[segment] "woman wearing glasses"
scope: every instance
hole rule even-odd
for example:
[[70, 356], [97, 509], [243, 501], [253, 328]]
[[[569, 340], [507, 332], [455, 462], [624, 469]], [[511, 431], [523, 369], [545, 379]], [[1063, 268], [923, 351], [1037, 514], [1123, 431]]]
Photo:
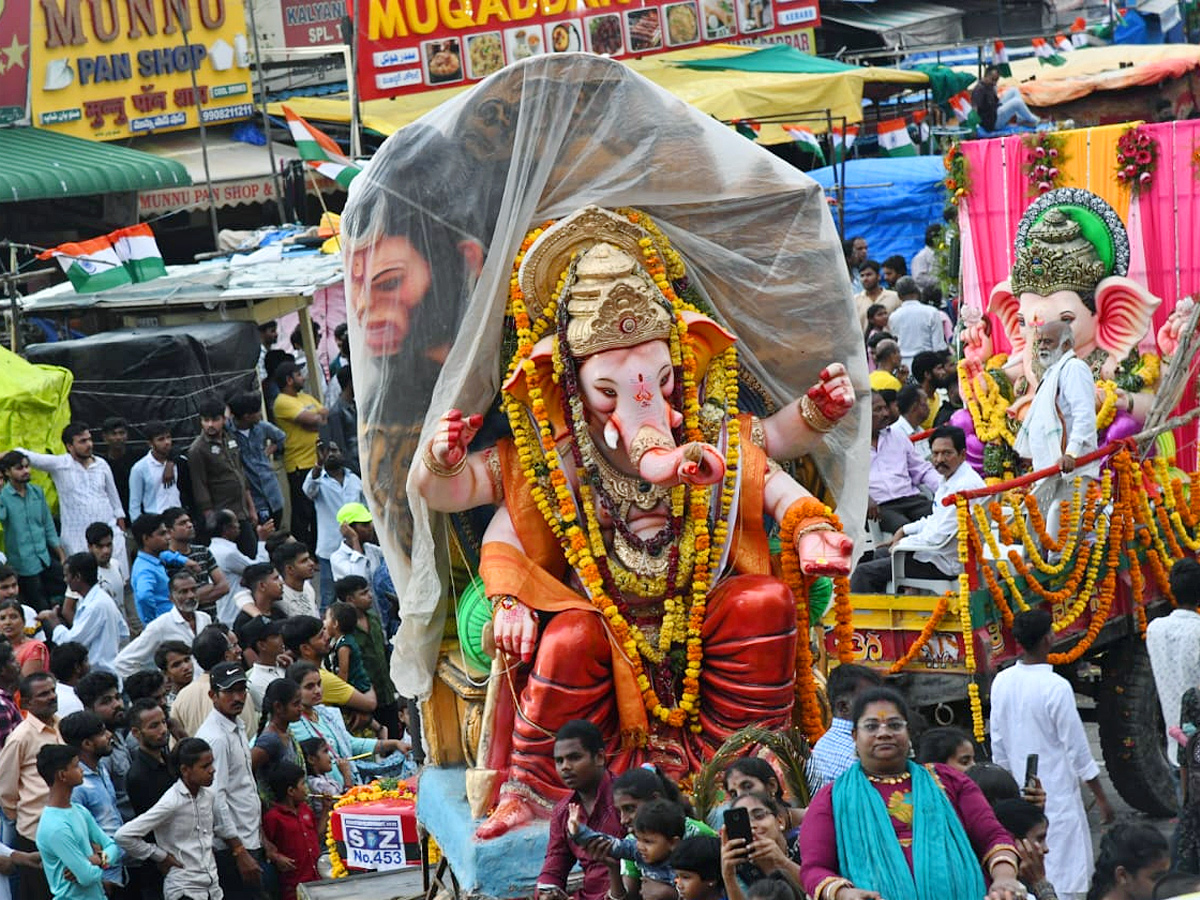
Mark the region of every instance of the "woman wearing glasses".
[[818, 791], [805, 817], [800, 836], [803, 886], [813, 900], [1016, 900], [1026, 895], [1017, 878], [1017, 854], [1011, 837], [998, 822], [978, 787], [962, 773], [944, 763], [923, 767], [909, 760], [908, 706], [900, 695], [889, 688], [875, 688], [858, 695], [851, 715], [858, 762], [834, 782]]

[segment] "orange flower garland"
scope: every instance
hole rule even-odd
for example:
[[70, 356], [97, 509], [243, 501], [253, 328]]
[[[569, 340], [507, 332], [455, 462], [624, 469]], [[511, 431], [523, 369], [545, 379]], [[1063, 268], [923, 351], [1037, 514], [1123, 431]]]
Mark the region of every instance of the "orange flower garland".
[[[812, 497], [795, 502], [785, 515], [780, 528], [782, 578], [792, 591], [796, 604], [797, 638], [795, 688], [796, 703], [800, 712], [801, 727], [810, 742], [815, 742], [824, 732], [820, 707], [817, 701], [810, 633], [808, 592], [811, 580], [801, 571], [798, 552], [795, 545], [796, 535], [801, 525], [816, 519], [824, 519], [840, 531], [840, 523], [829, 508]], [[835, 579], [835, 599], [840, 621], [844, 609], [849, 606], [846, 578]], [[852, 657], [852, 646], [848, 643], [844, 648], [840, 635], [838, 645], [839, 661], [848, 662]], [[850, 641], [854, 632], [850, 624]], [[848, 651], [850, 657], [843, 656], [843, 651]]]
[[939, 598], [927, 621], [918, 637], [902, 657], [896, 660], [888, 669], [888, 674], [898, 674], [916, 657], [931, 638], [940, 624], [948, 609], [951, 593], [948, 592]]

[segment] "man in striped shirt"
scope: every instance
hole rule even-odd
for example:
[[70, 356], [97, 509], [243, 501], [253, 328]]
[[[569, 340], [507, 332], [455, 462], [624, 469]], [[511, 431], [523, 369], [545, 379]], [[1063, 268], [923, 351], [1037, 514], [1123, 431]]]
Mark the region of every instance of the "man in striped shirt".
[[86, 424], [73, 422], [63, 430], [62, 440], [68, 452], [58, 455], [32, 452], [24, 448], [17, 448], [34, 467], [50, 474], [58, 494], [61, 525], [61, 542], [67, 554], [87, 552], [86, 529], [94, 522], [104, 522], [113, 528], [114, 551], [113, 556], [124, 578], [128, 576], [128, 567], [124, 538], [126, 517], [109, 463], [94, 455], [91, 432]]

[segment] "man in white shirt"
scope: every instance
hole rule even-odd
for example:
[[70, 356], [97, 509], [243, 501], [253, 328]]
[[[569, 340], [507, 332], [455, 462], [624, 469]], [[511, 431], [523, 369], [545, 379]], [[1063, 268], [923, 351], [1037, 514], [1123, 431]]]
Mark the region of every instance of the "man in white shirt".
[[303, 493], [313, 500], [316, 511], [317, 527], [316, 555], [319, 567], [321, 584], [320, 605], [323, 611], [334, 599], [334, 582], [338, 576], [332, 574], [330, 560], [341, 542], [341, 532], [337, 512], [347, 504], [363, 502], [362, 481], [356, 474], [345, 466], [341, 448], [334, 443], [319, 443], [317, 449], [317, 464], [306, 476], [302, 485]]
[[285, 677], [287, 668], [279, 663], [279, 655], [285, 651], [282, 636], [282, 622], [266, 616], [258, 616], [244, 623], [239, 637], [246, 648], [254, 652], [256, 659], [248, 673], [248, 691], [256, 713], [261, 713], [265, 690], [273, 681]]
[[75, 691], [75, 684], [89, 672], [88, 649], [78, 642], [56, 643], [50, 655], [50, 672], [55, 676], [59, 715], [61, 719], [75, 712], [84, 711], [85, 707]]
[[238, 613], [238, 605], [234, 598], [241, 587], [241, 575], [249, 565], [270, 561], [263, 541], [274, 531], [274, 522], [269, 520], [264, 524], [257, 526], [259, 538], [256, 556], [252, 559], [241, 552], [236, 542], [240, 533], [240, 524], [235, 513], [227, 509], [217, 510], [214, 517], [215, 526], [209, 549], [220, 570], [224, 573], [228, 588], [228, 592], [217, 600], [217, 619], [231, 628]]
[[1174, 562], [1170, 572], [1170, 587], [1177, 606], [1169, 615], [1156, 618], [1148, 624], [1145, 638], [1163, 718], [1168, 730], [1180, 725], [1181, 701], [1186, 690], [1200, 685], [1200, 611], [1200, 563], [1188, 556]]
[[900, 347], [903, 366], [910, 367], [917, 352], [939, 352], [948, 349], [940, 311], [921, 302], [921, 289], [911, 276], [902, 276], [896, 282], [895, 291], [901, 302], [898, 308], [889, 314], [888, 329], [894, 336]]
[[330, 558], [333, 579], [334, 583], [349, 575], [360, 575], [371, 585], [375, 573], [383, 559], [374, 528], [371, 513], [363, 503], [351, 502], [340, 508], [337, 513], [337, 520], [343, 540]]
[[1038, 327], [1033, 346], [1027, 351], [1035, 354], [1038, 363], [1044, 370], [1033, 399], [1014, 443], [1014, 448], [1018, 454], [1031, 460], [1034, 471], [1054, 467], [1061, 473], [1043, 479], [1034, 487], [1033, 494], [1046, 519], [1049, 534], [1058, 533], [1061, 501], [1071, 498], [1075, 492], [1074, 479], [1082, 478], [1081, 490], [1086, 491], [1087, 483], [1099, 476], [1099, 460], [1077, 469], [1076, 459], [1098, 449], [1094, 378], [1089, 365], [1075, 356], [1073, 334], [1069, 322], [1051, 321]]
[[68, 559], [64, 568], [68, 588], [82, 598], [76, 603], [71, 627], [63, 625], [55, 611], [46, 611], [39, 614], [39, 619], [56, 644], [78, 642], [85, 647], [94, 668], [115, 673], [114, 669], [121, 643], [129, 638], [129, 628], [115, 601], [99, 583], [97, 561], [90, 552], [72, 554]]
[[[89, 551], [97, 561], [97, 570], [98, 582], [116, 602], [119, 610], [124, 607], [125, 591], [125, 578], [121, 571], [113, 561], [114, 535], [112, 528], [104, 522], [95, 522], [88, 526], [85, 535]], [[136, 610], [131, 613], [136, 617]]]
[[114, 557], [123, 575], [128, 572], [124, 538], [126, 517], [111, 469], [107, 461], [94, 455], [91, 432], [86, 424], [73, 422], [63, 430], [62, 440], [68, 452], [60, 455], [38, 453], [22, 448], [16, 448], [29, 459], [34, 468], [50, 473], [59, 497], [62, 544], [68, 554], [87, 550], [85, 531], [92, 522], [103, 522], [114, 528]]
[[247, 677], [237, 662], [222, 662], [210, 671], [210, 694], [214, 708], [195, 736], [208, 743], [213, 752], [214, 772], [213, 789], [215, 814], [231, 822], [244, 850], [239, 854], [236, 843], [232, 848], [218, 836], [214, 842], [220, 885], [226, 900], [257, 900], [261, 887], [263, 848], [261, 833], [261, 805], [253, 773], [246, 729], [240, 718], [247, 701]]
[[[954, 426], [942, 426], [934, 432], [931, 441], [931, 457], [934, 468], [944, 479], [935, 494], [932, 513], [914, 522], [904, 525], [894, 533], [888, 550], [917, 548], [905, 571], [914, 578], [952, 579], [961, 573], [956, 538], [958, 526], [956, 505], [943, 505], [943, 498], [965, 491], [985, 487], [985, 482], [966, 461], [966, 443], [964, 430]], [[883, 593], [891, 576], [892, 562], [889, 556], [858, 564], [851, 577], [851, 590], [857, 593]], [[902, 538], [906, 546], [899, 544]]]
[[310, 616], [319, 617], [316, 594], [310, 582], [316, 568], [312, 556], [306, 547], [298, 541], [290, 541], [277, 548], [272, 559], [273, 564], [279, 573], [283, 582], [283, 593], [275, 607], [283, 610], [288, 616]]
[[[897, 394], [897, 409], [900, 415], [891, 428], [908, 438], [922, 430], [921, 423], [927, 418], [929, 410], [928, 399], [923, 389], [914, 384], [906, 384]], [[929, 459], [931, 452], [928, 438], [912, 444], [914, 450], [922, 459]]]
[[859, 277], [863, 289], [853, 296], [861, 330], [865, 333], [867, 325], [866, 311], [873, 304], [883, 305], [890, 314], [900, 305], [900, 299], [894, 291], [883, 288], [880, 279], [880, 264], [874, 260], [867, 260], [859, 267]]
[[117, 655], [115, 665], [116, 673], [122, 680], [141, 668], [153, 668], [154, 654], [160, 644], [168, 640], [179, 640], [191, 646], [197, 634], [211, 623], [211, 617], [198, 609], [195, 577], [188, 570], [181, 570], [171, 577], [169, 587], [172, 608], [147, 624], [140, 635], [132, 641]]
[[1114, 815], [1099, 778], [1099, 768], [1093, 759], [1070, 682], [1055, 672], [1047, 660], [1053, 644], [1052, 615], [1040, 607], [1016, 615], [1011, 632], [1024, 651], [1019, 661], [996, 676], [992, 684], [990, 729], [993, 760], [1023, 784], [1028, 755], [1038, 754], [1038, 776], [1046, 793], [1045, 815], [1049, 822], [1044, 872], [1061, 900], [1082, 899], [1087, 892], [1093, 865], [1091, 836], [1078, 782], [1085, 781], [1096, 799], [1103, 825], [1112, 822]]
[[145, 425], [143, 431], [149, 443], [150, 451], [133, 465], [130, 471], [130, 520], [135, 520], [144, 513], [162, 513], [167, 509], [181, 505], [175, 462], [171, 457], [172, 437], [169, 427], [160, 421], [152, 420]]
[[928, 225], [925, 231], [924, 246], [913, 258], [909, 267], [910, 274], [921, 289], [937, 283], [937, 269], [936, 248], [942, 237], [942, 226], [936, 223]]

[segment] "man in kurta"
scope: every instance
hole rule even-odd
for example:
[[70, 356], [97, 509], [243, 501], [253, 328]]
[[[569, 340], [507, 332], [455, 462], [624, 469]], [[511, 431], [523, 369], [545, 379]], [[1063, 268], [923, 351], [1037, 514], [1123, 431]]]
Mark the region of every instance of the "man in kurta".
[[1046, 792], [1047, 842], [1049, 850], [1045, 858], [1046, 877], [1055, 887], [1059, 900], [1082, 900], [1087, 893], [1093, 858], [1088, 821], [1079, 788], [1079, 780], [1085, 781], [1095, 797], [1104, 824], [1112, 822], [1114, 814], [1099, 779], [1099, 770], [1090, 750], [1069, 681], [1055, 673], [1048, 660], [1052, 642], [1052, 615], [1044, 609], [1031, 609], [1015, 617], [1012, 633], [1024, 651], [1016, 664], [997, 675], [992, 685], [991, 734], [994, 761], [1023, 782], [1028, 754], [1039, 754], [1038, 775]]

